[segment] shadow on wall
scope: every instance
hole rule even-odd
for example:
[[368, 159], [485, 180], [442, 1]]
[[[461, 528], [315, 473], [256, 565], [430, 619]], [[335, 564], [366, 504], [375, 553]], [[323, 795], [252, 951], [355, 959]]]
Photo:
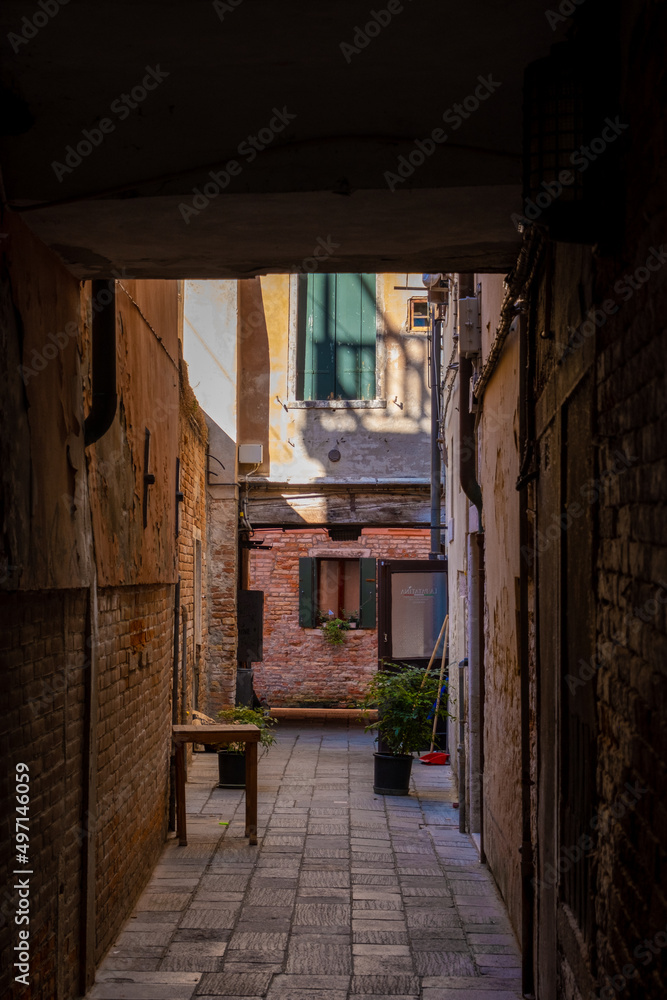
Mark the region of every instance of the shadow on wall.
[[[272, 430], [286, 437], [294, 449], [296, 435], [300, 438], [294, 454], [304, 462], [303, 483], [347, 481], [372, 476], [387, 483], [410, 477], [423, 480], [428, 479], [430, 429], [423, 426], [430, 414], [427, 333], [410, 331], [409, 302], [405, 301], [405, 314], [402, 320], [381, 306], [382, 294], [374, 302], [377, 318], [377, 398], [386, 400], [386, 408], [293, 409], [289, 430], [279, 428], [275, 407], [286, 403], [275, 395], [275, 379], [289, 383], [288, 368], [293, 359], [271, 357], [267, 317], [270, 306], [265, 300], [260, 278], [239, 281], [239, 443], [262, 443], [264, 450], [264, 461], [257, 474], [269, 478], [271, 470], [269, 448]], [[327, 456], [332, 449], [342, 453], [343, 460], [334, 464]], [[290, 476], [290, 481], [299, 482], [298, 465], [294, 465], [296, 474]], [[423, 449], [423, 467], [414, 461]], [[325, 468], [318, 476], [316, 466]]]

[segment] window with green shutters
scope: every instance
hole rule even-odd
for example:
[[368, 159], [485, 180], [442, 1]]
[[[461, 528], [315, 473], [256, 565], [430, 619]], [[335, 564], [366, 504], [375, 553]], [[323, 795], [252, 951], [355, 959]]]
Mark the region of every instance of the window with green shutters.
[[[335, 618], [344, 610], [358, 618], [358, 628], [376, 628], [376, 562], [375, 558], [347, 559], [333, 559], [309, 557], [300, 557], [299, 562], [299, 625], [305, 628], [318, 628], [321, 615], [328, 615], [331, 610]], [[338, 588], [339, 596], [334, 595]], [[324, 599], [326, 606], [321, 606]]]
[[376, 399], [376, 274], [335, 274], [311, 274], [298, 276], [298, 289], [297, 397], [302, 400]]

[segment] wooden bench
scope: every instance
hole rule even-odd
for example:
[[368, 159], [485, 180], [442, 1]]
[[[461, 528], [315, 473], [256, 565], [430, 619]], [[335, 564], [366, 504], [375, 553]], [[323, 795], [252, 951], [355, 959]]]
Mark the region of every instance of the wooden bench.
[[185, 747], [187, 743], [194, 743], [220, 746], [237, 742], [245, 744], [246, 779], [246, 821], [245, 834], [249, 839], [250, 845], [257, 845], [257, 746], [260, 739], [260, 729], [254, 725], [211, 724], [213, 725], [172, 725], [172, 739], [175, 749], [177, 824], [177, 831], [180, 846], [187, 846], [186, 803], [185, 797], [186, 773]]
[[310, 720], [317, 721], [333, 721], [364, 722], [377, 721], [377, 709], [366, 710], [362, 708], [313, 708], [291, 707], [272, 707], [269, 712], [272, 718], [294, 721]]

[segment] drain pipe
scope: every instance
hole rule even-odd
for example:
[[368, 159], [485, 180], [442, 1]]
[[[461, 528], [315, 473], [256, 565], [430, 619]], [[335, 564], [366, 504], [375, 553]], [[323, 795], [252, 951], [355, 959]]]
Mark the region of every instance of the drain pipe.
[[[172, 685], [172, 725], [178, 724], [179, 665], [180, 657], [180, 626], [179, 617], [181, 580], [180, 575], [175, 585], [174, 596], [174, 619], [173, 642]], [[172, 745], [172, 752], [170, 756], [170, 787], [168, 829], [171, 831], [176, 829], [176, 816], [175, 811], [176, 807], [175, 794], [175, 758]]]
[[469, 760], [470, 831], [480, 834], [480, 857], [484, 858], [483, 837], [483, 791], [482, 787], [484, 706], [483, 651], [484, 646], [483, 623], [483, 560], [482, 491], [476, 476], [477, 455], [475, 417], [470, 408], [473, 367], [471, 359], [460, 353], [459, 358], [459, 476], [462, 489], [477, 511], [477, 532], [469, 531], [468, 546], [469, 658], [464, 661], [468, 672]]
[[117, 404], [116, 379], [116, 305], [115, 280], [92, 280], [92, 405], [89, 413], [84, 422], [84, 437], [85, 447], [93, 444], [107, 432], [114, 420]]
[[476, 478], [476, 450], [475, 423], [474, 414], [469, 411], [470, 387], [473, 369], [472, 360], [460, 354], [459, 362], [459, 476], [462, 489], [472, 504], [477, 508], [478, 516], [478, 530], [482, 530], [482, 495], [480, 486]]
[[179, 617], [181, 580], [180, 575], [175, 585], [174, 600], [174, 624], [173, 647], [172, 703], [172, 725], [178, 724], [178, 693], [179, 671], [180, 649], [180, 638]]
[[479, 625], [483, 622], [483, 605], [480, 601], [479, 577], [480, 571], [479, 561], [480, 551], [479, 542], [481, 533], [468, 533], [467, 544], [467, 566], [468, 588], [467, 599], [468, 603], [467, 672], [468, 679], [466, 712], [468, 731], [467, 757], [468, 819], [469, 833], [479, 835], [481, 831], [480, 816], [481, 811], [480, 760], [481, 741], [480, 732], [481, 708], [480, 646], [483, 642], [483, 635]]
[[188, 619], [187, 610], [184, 606], [181, 608], [182, 624], [181, 663], [181, 724], [187, 724], [187, 685], [188, 681], [187, 676], [187, 637]]
[[485, 537], [483, 532], [478, 532], [476, 538], [478, 549], [477, 561], [478, 573], [478, 604], [480, 611], [478, 620], [479, 638], [478, 642], [479, 654], [479, 793], [480, 800], [479, 821], [480, 847], [480, 862], [486, 863], [484, 827], [484, 776], [485, 754], [485, 648], [484, 625], [485, 571]]
[[457, 749], [458, 765], [459, 826], [459, 832], [466, 833], [466, 768], [465, 745], [465, 721], [466, 715], [465, 692], [465, 680], [468, 664], [468, 658], [459, 661], [458, 676], [459, 688], [458, 692], [459, 740]]

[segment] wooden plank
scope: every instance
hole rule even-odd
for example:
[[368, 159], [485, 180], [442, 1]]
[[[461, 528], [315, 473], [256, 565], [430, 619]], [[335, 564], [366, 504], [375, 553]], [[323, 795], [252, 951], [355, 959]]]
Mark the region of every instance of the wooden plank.
[[257, 742], [247, 742], [245, 747], [246, 769], [246, 827], [245, 832], [251, 846], [257, 844]]
[[178, 725], [172, 726], [172, 734], [173, 742], [178, 746], [185, 743], [196, 743], [214, 745], [224, 744], [232, 742], [258, 742], [260, 738], [260, 731], [257, 726], [246, 724], [233, 725], [227, 724], [217, 724], [213, 725]]
[[291, 707], [275, 707], [270, 709], [270, 714], [273, 718], [289, 720], [331, 720], [376, 721], [378, 713], [376, 709], [365, 710], [361, 708], [313, 708]]

